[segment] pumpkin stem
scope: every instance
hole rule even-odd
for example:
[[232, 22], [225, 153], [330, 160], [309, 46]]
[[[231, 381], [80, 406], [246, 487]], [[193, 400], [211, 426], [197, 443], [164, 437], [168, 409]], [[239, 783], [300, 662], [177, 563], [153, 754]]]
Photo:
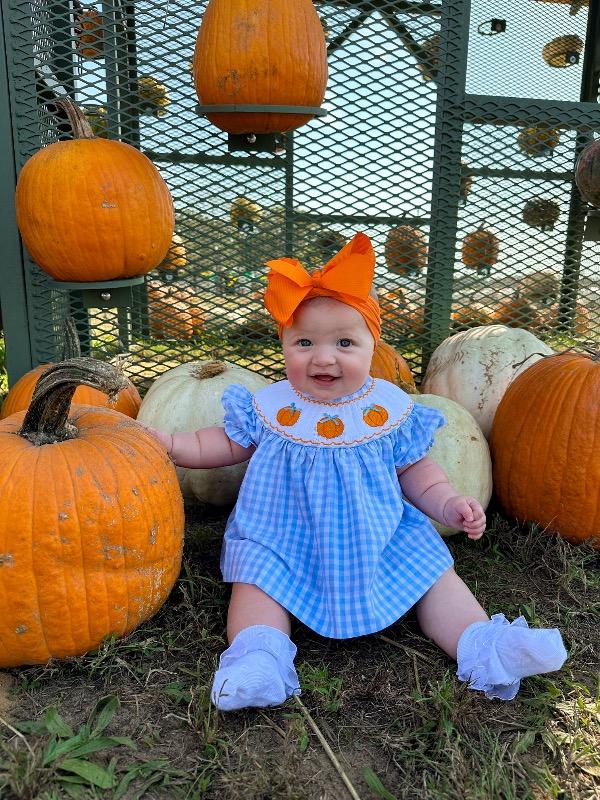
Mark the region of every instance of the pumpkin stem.
[[78, 433], [77, 428], [68, 422], [68, 415], [73, 395], [77, 387], [82, 384], [89, 386], [107, 394], [112, 401], [127, 384], [122, 372], [114, 365], [91, 358], [73, 358], [50, 366], [38, 379], [32, 399], [20, 429], [18, 433], [36, 446], [58, 442], [77, 437]]
[[61, 361], [81, 357], [81, 350], [80, 343], [75, 324], [73, 318], [69, 316], [63, 321], [64, 342]]
[[193, 370], [192, 373], [194, 377], [200, 380], [215, 377], [226, 371], [226, 367], [222, 362], [216, 361], [211, 361]]
[[63, 97], [55, 101], [55, 105], [61, 107], [67, 115], [74, 139], [95, 139], [93, 131], [83, 112], [80, 107], [73, 102], [70, 97]]

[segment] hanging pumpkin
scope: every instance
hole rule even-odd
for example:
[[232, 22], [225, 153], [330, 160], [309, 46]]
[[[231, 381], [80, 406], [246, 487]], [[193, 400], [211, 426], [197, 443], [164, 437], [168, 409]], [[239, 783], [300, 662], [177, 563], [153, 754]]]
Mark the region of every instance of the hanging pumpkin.
[[184, 241], [179, 234], [174, 233], [170, 246], [164, 259], [156, 269], [160, 272], [174, 275], [187, 267], [187, 252]]
[[522, 216], [523, 220], [529, 225], [533, 227], [539, 228], [543, 231], [552, 230], [560, 215], [560, 206], [556, 201], [545, 198], [534, 198], [527, 201], [523, 207]]
[[51, 366], [39, 381], [29, 409], [0, 421], [0, 549], [3, 565], [0, 571], [0, 668], [5, 668], [80, 655], [98, 647], [107, 635], [125, 636], [163, 605], [179, 573], [184, 531], [183, 504], [173, 464], [155, 438], [129, 417], [106, 408], [70, 405], [75, 387], [84, 384], [113, 397], [125, 386], [116, 367], [90, 359], [74, 359]]
[[82, 58], [94, 60], [103, 58], [103, 40], [104, 36], [103, 27], [103, 19], [101, 14], [95, 7], [82, 8], [76, 15], [74, 29], [76, 38], [75, 42], [77, 51]]
[[[154, 381], [143, 401], [138, 416], [140, 422], [169, 432], [192, 431], [202, 427], [223, 424], [224, 412], [221, 402], [223, 391], [231, 384], [243, 385], [253, 392], [269, 384], [267, 380], [255, 372], [226, 362], [212, 361], [198, 361], [184, 364], [167, 371]], [[191, 469], [177, 468], [178, 477], [185, 498], [217, 506], [227, 505], [235, 501], [247, 466], [247, 462], [213, 469]]]
[[494, 415], [499, 402], [511, 381], [545, 354], [550, 355], [553, 350], [528, 331], [496, 324], [474, 328], [448, 337], [436, 348], [429, 361], [421, 387], [423, 392], [447, 397], [457, 402], [469, 410], [487, 437], [490, 432]]
[[249, 232], [260, 222], [262, 211], [260, 206], [244, 196], [238, 196], [233, 201], [230, 208], [230, 219], [232, 224], [239, 230]]
[[[488, 444], [481, 429], [471, 414], [459, 404], [447, 398], [431, 394], [420, 394], [413, 397], [415, 403], [441, 411], [446, 419], [446, 424], [435, 432], [433, 447], [428, 451], [428, 456], [443, 469], [451, 483], [459, 493], [475, 497], [486, 510], [492, 494], [492, 466]], [[460, 531], [432, 520], [435, 527], [444, 537], [455, 534]]]
[[[113, 409], [135, 419], [141, 404], [141, 398], [137, 389], [130, 380], [124, 378], [124, 385], [115, 400], [111, 401], [106, 394], [84, 383], [76, 388], [73, 398], [73, 403]], [[4, 400], [0, 412], [1, 420], [19, 411], [26, 410], [29, 406], [38, 380], [42, 374], [46, 372], [51, 365], [47, 363], [38, 366], [21, 376], [10, 389]], [[72, 320], [68, 318], [65, 322], [63, 328], [64, 343], [63, 354], [63, 360], [81, 357], [80, 344], [76, 329]]]
[[166, 86], [151, 76], [139, 76], [137, 81], [138, 87], [139, 109], [141, 114], [147, 114], [159, 118], [164, 117], [166, 113], [166, 106], [170, 104], [170, 100]]
[[543, 59], [551, 67], [561, 68], [569, 66], [577, 63], [578, 57], [583, 49], [584, 42], [578, 35], [563, 35], [555, 38], [543, 46], [542, 54]]
[[386, 238], [384, 254], [387, 268], [395, 274], [402, 275], [418, 271], [426, 267], [428, 250], [426, 234], [411, 224], [402, 224], [389, 230]]
[[437, 78], [439, 57], [440, 41], [440, 34], [436, 33], [424, 39], [420, 44], [421, 52], [421, 57], [418, 62], [418, 67], [425, 81], [433, 81]]
[[[194, 79], [197, 94], [201, 105], [239, 105], [250, 104], [319, 107], [323, 100], [327, 79], [327, 58], [323, 27], [311, 0], [209, 0], [198, 33], [194, 56]], [[294, 113], [235, 112], [207, 114], [207, 118], [218, 128], [232, 134], [255, 133], [280, 133], [298, 128], [312, 118], [312, 114]]]
[[95, 138], [81, 111], [67, 99], [60, 103], [67, 111], [75, 138], [54, 143], [42, 148], [26, 162], [19, 175], [16, 191], [16, 215], [21, 236], [34, 261], [55, 280], [80, 282], [113, 280], [141, 275], [156, 267], [164, 258], [172, 240], [174, 225], [173, 203], [168, 188], [153, 163], [137, 149], [119, 141]]
[[541, 359], [514, 380], [499, 404], [494, 420], [490, 442], [492, 452], [495, 490], [504, 512], [522, 522], [533, 521], [575, 543], [588, 540], [600, 548], [600, 452], [597, 444], [600, 439], [600, 362], [598, 354], [563, 353]]
[[412, 394], [416, 392], [415, 381], [409, 366], [403, 357], [390, 345], [380, 339], [374, 351], [369, 373], [373, 378], [380, 378], [395, 384], [399, 386], [407, 392]]
[[561, 139], [558, 131], [554, 129], [545, 127], [529, 127], [524, 129], [517, 135], [517, 141], [519, 146], [523, 152], [532, 157], [550, 155]]
[[488, 275], [491, 267], [497, 263], [499, 255], [499, 240], [493, 233], [480, 226], [478, 229], [466, 235], [463, 241], [461, 255], [463, 263], [468, 267], [478, 270], [484, 270]]
[[595, 207], [600, 207], [600, 139], [587, 144], [578, 157], [575, 169], [575, 179], [577, 187], [584, 201]]

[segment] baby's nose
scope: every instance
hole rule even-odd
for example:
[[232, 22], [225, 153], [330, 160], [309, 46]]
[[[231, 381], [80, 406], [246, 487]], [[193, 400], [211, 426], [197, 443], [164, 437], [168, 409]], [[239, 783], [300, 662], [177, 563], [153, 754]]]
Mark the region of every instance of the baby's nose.
[[323, 365], [335, 363], [335, 352], [333, 348], [329, 347], [316, 347], [313, 352], [313, 363], [320, 365]]

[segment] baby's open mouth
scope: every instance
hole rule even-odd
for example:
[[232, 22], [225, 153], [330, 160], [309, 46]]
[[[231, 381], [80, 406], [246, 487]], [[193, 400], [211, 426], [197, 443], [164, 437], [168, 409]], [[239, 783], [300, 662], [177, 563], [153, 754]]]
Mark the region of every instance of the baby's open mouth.
[[311, 376], [313, 380], [326, 383], [330, 383], [337, 380], [337, 376], [335, 376], [324, 374], [317, 374]]

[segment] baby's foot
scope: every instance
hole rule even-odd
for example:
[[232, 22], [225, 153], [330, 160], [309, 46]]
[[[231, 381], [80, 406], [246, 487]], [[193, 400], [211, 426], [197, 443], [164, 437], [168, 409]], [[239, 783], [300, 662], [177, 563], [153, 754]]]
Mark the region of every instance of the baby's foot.
[[281, 704], [291, 695], [300, 693], [298, 678], [293, 664], [296, 648], [286, 634], [274, 627], [263, 625], [257, 625], [241, 630], [228, 649], [221, 655], [219, 668], [215, 675], [211, 692], [211, 700], [221, 711], [230, 711], [248, 707], [264, 707]]
[[503, 614], [497, 614], [488, 622], [481, 622], [470, 625], [462, 634], [457, 647], [458, 676], [460, 680], [468, 680], [470, 687], [484, 692], [489, 699], [495, 698], [509, 700], [516, 696], [522, 678], [559, 670], [565, 662], [567, 655], [560, 632], [556, 629], [529, 629], [525, 619], [520, 617], [509, 624]]

